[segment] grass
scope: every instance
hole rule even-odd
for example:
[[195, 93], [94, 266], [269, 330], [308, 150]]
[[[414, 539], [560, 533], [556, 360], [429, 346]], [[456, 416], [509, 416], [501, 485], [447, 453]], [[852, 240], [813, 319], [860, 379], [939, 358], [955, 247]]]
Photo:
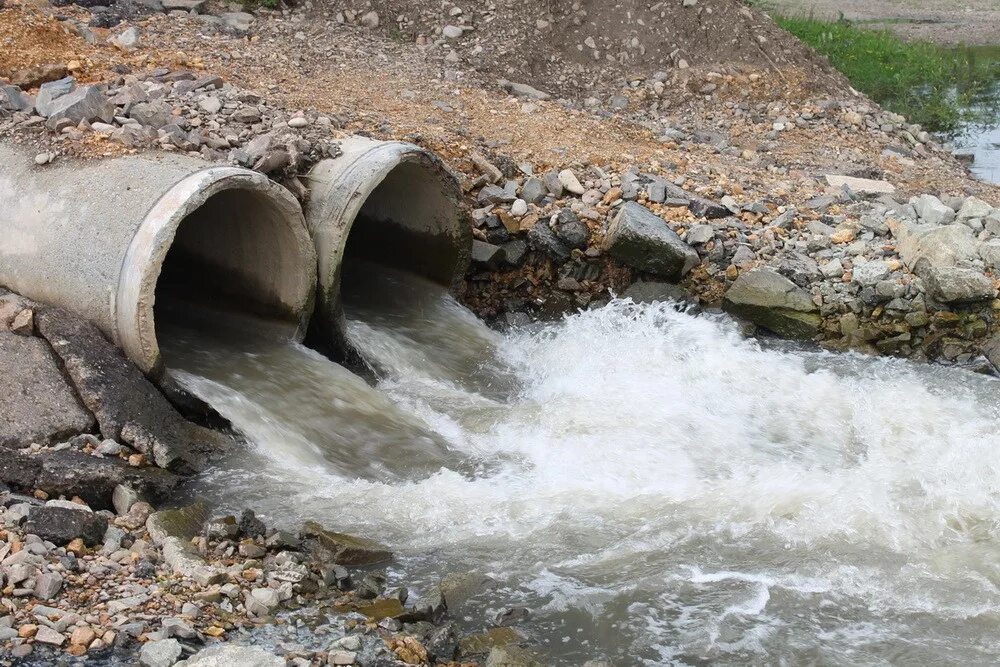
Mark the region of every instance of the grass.
[[966, 124], [997, 122], [997, 99], [988, 104], [990, 96], [1000, 96], [1000, 53], [995, 49], [948, 49], [926, 42], [905, 42], [888, 30], [863, 28], [846, 20], [833, 21], [775, 16], [779, 25], [828, 58], [830, 63], [847, 77], [855, 88], [863, 92], [886, 108], [932, 131], [953, 133]]

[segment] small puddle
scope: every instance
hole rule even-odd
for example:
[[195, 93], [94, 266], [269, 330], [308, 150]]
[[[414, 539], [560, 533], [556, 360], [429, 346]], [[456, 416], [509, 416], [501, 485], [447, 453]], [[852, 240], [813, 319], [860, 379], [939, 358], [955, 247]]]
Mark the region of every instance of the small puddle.
[[969, 169], [975, 177], [981, 180], [993, 183], [1000, 183], [1000, 46], [978, 46], [955, 49], [961, 59], [969, 64], [985, 62], [989, 62], [994, 75], [994, 80], [984, 93], [976, 97], [970, 109], [975, 119], [966, 124], [952, 137], [946, 137], [963, 153], [970, 154], [975, 158]]

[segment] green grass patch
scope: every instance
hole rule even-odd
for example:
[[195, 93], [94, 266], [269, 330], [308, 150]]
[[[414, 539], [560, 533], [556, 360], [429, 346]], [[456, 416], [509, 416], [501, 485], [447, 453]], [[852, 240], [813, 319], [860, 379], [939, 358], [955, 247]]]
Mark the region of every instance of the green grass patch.
[[827, 21], [812, 18], [774, 17], [778, 24], [828, 58], [831, 64], [848, 78], [854, 87], [889, 109], [930, 130], [949, 133], [971, 123], [989, 123], [997, 119], [997, 98], [1000, 94], [1000, 49], [948, 49], [926, 42], [906, 42], [888, 30], [863, 28], [845, 20]]

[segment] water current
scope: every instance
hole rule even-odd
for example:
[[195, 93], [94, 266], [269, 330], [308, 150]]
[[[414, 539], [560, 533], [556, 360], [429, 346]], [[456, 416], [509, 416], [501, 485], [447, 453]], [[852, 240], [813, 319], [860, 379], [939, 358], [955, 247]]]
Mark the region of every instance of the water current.
[[226, 510], [252, 506], [273, 522], [295, 526], [305, 518], [387, 543], [400, 555], [390, 574], [424, 595], [447, 573], [473, 573], [495, 581], [469, 600], [457, 619], [471, 631], [511, 608], [528, 610], [517, 627], [551, 664], [577, 665], [600, 657], [616, 664], [989, 664], [1000, 654], [1000, 387], [995, 379], [951, 368], [769, 345], [743, 337], [724, 316], [690, 314], [668, 303], [636, 304], [624, 299], [544, 325], [501, 333], [487, 328], [441, 288], [412, 277], [363, 265], [364, 288], [344, 294], [348, 338], [366, 363], [357, 375], [298, 344], [268, 342], [243, 332], [179, 332], [165, 352], [175, 378], [212, 405], [247, 437], [248, 447], [196, 481], [196, 492]]

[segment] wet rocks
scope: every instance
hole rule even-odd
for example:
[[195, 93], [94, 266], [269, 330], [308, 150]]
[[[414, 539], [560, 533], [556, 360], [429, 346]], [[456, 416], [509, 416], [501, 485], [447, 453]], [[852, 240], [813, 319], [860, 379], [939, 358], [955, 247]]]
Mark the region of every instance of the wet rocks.
[[84, 544], [92, 546], [102, 543], [108, 523], [106, 518], [83, 507], [77, 509], [46, 505], [30, 509], [25, 530], [57, 545], [65, 545], [78, 538], [82, 539]]
[[697, 252], [681, 240], [679, 236], [669, 228], [663, 220], [638, 203], [626, 202], [610, 226], [605, 237], [604, 247], [610, 255], [619, 261], [635, 269], [675, 282], [689, 272], [700, 261]]
[[89, 430], [94, 426], [94, 419], [80, 404], [59, 368], [57, 360], [44, 340], [0, 331], [0, 447], [26, 447], [32, 443], [49, 444]]
[[728, 312], [745, 318], [777, 334], [793, 338], [806, 338], [816, 334], [822, 322], [817, 305], [813, 301], [809, 293], [771, 269], [756, 269], [740, 275], [726, 293], [723, 302], [723, 308]]
[[553, 225], [555, 234], [567, 245], [571, 248], [581, 249], [586, 248], [588, 244], [589, 232], [588, 228], [571, 209], [561, 209], [555, 217]]
[[38, 313], [38, 328], [59, 356], [85, 405], [96, 417], [103, 436], [132, 445], [161, 467], [179, 471], [197, 469], [207, 454], [222, 451], [229, 444], [222, 435], [185, 421], [153, 385], [93, 325], [78, 318], [61, 309], [45, 308]]
[[393, 558], [391, 551], [374, 541], [362, 538], [326, 530], [317, 522], [308, 521], [303, 525], [302, 535], [310, 540], [322, 558], [329, 562], [350, 567], [373, 565], [386, 562]]

